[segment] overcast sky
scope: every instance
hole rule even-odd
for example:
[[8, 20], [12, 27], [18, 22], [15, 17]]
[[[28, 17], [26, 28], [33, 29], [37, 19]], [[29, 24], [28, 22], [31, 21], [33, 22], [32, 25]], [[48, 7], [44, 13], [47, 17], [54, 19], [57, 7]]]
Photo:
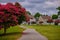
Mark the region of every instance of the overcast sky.
[[36, 14], [34, 13], [39, 12], [42, 14], [46, 14], [50, 15], [53, 14], [57, 14], [57, 10], [56, 9], [59, 5], [60, 7], [60, 0], [0, 0], [0, 3], [4, 3], [4, 4], [8, 2], [19, 2], [22, 6], [26, 8], [26, 10], [30, 11], [32, 14]]

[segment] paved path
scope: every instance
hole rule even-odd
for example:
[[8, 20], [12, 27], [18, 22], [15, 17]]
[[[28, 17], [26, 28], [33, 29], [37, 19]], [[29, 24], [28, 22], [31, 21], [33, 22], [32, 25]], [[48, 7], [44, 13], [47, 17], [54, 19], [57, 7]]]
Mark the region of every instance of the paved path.
[[17, 40], [49, 40], [47, 38], [43, 36], [33, 29], [25, 29], [27, 30], [23, 31], [23, 33], [22, 37]]

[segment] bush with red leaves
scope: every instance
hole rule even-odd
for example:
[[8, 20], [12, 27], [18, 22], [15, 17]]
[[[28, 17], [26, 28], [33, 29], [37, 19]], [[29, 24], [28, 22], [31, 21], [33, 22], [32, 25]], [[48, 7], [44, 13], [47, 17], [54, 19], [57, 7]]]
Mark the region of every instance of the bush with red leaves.
[[58, 19], [54, 21], [56, 26], [57, 25], [58, 25], [59, 22], [60, 24], [60, 19]]
[[52, 23], [54, 21], [52, 19], [48, 19], [47, 23]]

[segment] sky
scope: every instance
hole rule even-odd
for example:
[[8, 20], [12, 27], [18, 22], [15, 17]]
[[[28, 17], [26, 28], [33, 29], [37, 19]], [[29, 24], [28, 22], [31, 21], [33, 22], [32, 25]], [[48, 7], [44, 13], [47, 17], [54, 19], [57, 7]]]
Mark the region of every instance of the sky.
[[0, 3], [5, 4], [9, 2], [15, 3], [13, 2], [19, 2], [25, 9], [26, 7], [26, 10], [31, 12], [32, 16], [33, 15], [37, 12], [38, 12], [44, 15], [48, 15], [57, 14], [58, 10], [56, 8], [60, 6], [60, 0], [0, 0]]

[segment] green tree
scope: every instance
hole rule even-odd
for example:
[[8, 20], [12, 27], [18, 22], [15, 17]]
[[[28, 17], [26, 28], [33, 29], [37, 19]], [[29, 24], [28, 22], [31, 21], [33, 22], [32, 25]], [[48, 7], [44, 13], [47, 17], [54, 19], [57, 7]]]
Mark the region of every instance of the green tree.
[[41, 15], [38, 11], [34, 16], [36, 19], [38, 16], [38, 19]]
[[28, 11], [25, 12], [30, 15], [32, 14]]
[[57, 19], [58, 17], [58, 15], [54, 14], [52, 15], [52, 19]]
[[59, 10], [58, 13], [59, 16], [60, 14], [60, 7], [58, 7], [57, 10]]
[[60, 10], [60, 7], [56, 8], [59, 10]]

